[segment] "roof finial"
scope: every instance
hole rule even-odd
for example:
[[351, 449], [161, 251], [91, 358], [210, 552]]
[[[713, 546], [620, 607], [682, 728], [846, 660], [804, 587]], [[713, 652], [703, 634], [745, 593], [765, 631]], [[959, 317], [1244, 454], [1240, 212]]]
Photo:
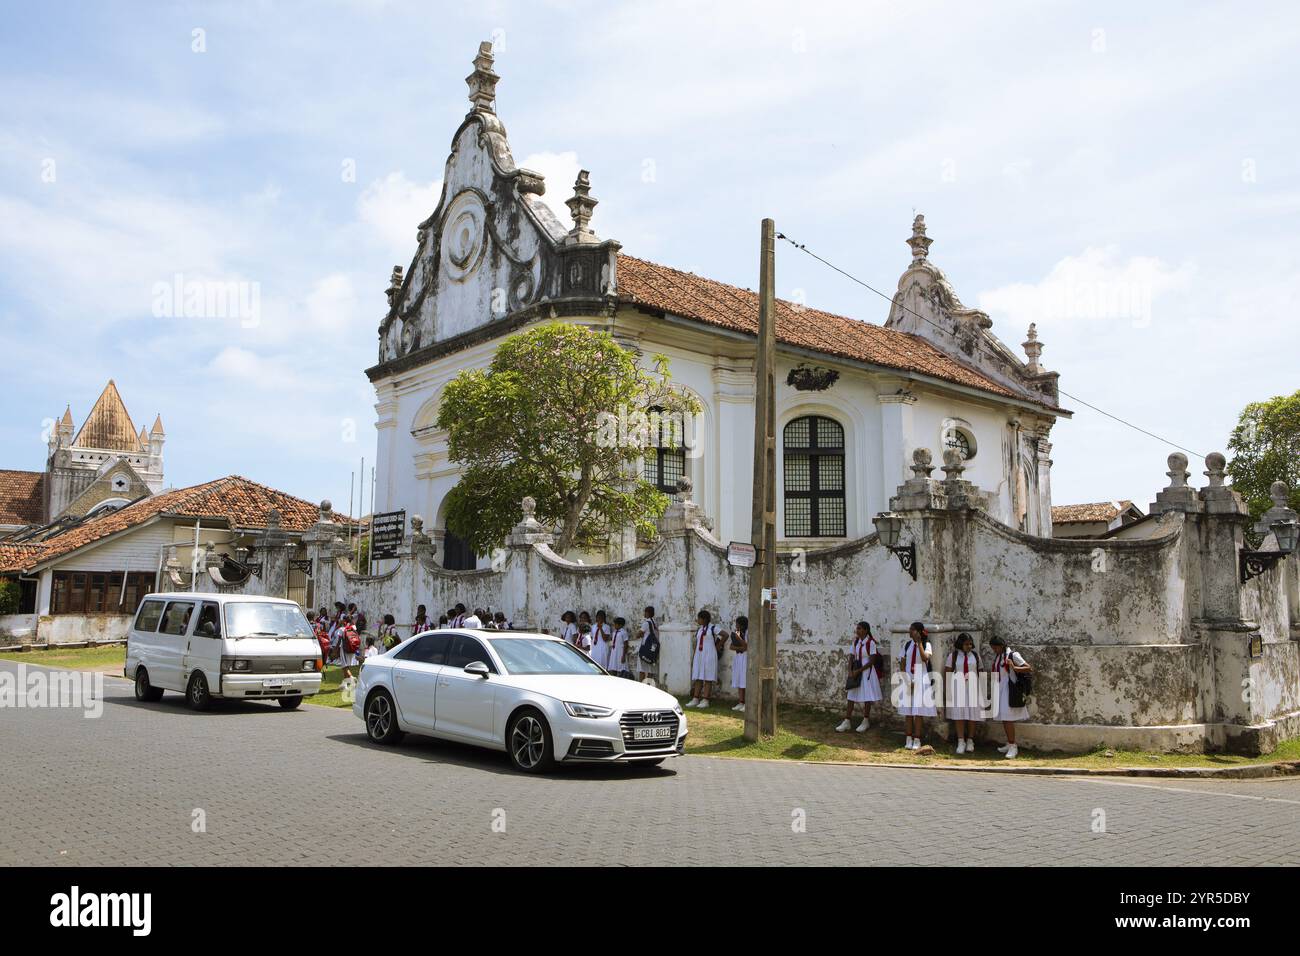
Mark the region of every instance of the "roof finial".
[[487, 113], [494, 113], [495, 89], [499, 76], [492, 69], [494, 60], [491, 41], [482, 41], [479, 46], [479, 51], [473, 62], [475, 69], [466, 79], [469, 89], [469, 99], [474, 105], [474, 110]]
[[1039, 361], [1043, 347], [1038, 341], [1036, 323], [1031, 323], [1028, 328], [1027, 339], [1022, 345], [1028, 359], [1027, 370], [1030, 374], [1037, 374], [1044, 371]]
[[589, 170], [580, 170], [574, 184], [574, 195], [565, 202], [572, 215], [574, 226], [568, 236], [567, 242], [589, 242], [597, 239], [588, 226], [598, 200], [590, 196]]
[[912, 249], [913, 265], [926, 261], [929, 247], [933, 241], [926, 236], [925, 218], [923, 214], [918, 214], [914, 217], [912, 236], [906, 241]]
[[390, 284], [385, 293], [391, 309], [396, 298], [400, 293], [403, 282], [403, 267], [400, 265], [394, 265], [390, 280]]

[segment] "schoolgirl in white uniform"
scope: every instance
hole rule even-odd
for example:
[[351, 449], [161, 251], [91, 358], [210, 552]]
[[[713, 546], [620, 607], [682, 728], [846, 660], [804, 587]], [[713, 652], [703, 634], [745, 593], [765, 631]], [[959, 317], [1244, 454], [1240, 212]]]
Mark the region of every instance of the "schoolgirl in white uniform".
[[572, 611], [566, 611], [562, 613], [560, 620], [561, 624], [560, 635], [561, 639], [573, 646], [578, 647], [578, 642], [579, 630], [576, 621], [576, 614]]
[[731, 685], [738, 693], [739, 702], [731, 709], [735, 711], [745, 711], [745, 703], [748, 639], [748, 619], [746, 615], [739, 615], [735, 620], [735, 628], [731, 637], [731, 644], [734, 654], [731, 677]]
[[963, 632], [958, 635], [954, 643], [954, 648], [945, 661], [945, 696], [948, 718], [954, 722], [958, 737], [956, 754], [974, 753], [973, 723], [985, 719], [979, 693], [980, 659], [974, 648], [974, 641], [968, 633]]
[[910, 626], [908, 639], [904, 644], [898, 659], [900, 666], [901, 678], [897, 693], [899, 702], [896, 710], [905, 717], [906, 738], [905, 749], [920, 750], [924, 733], [924, 718], [937, 716], [934, 691], [931, 684], [929, 662], [933, 652], [923, 623], [915, 622]]
[[591, 648], [590, 655], [596, 663], [607, 670], [612, 670], [611, 653], [612, 649], [613, 631], [606, 621], [606, 614], [604, 610], [597, 610], [591, 633]]
[[630, 677], [630, 666], [627, 659], [628, 655], [628, 632], [626, 626], [626, 621], [622, 616], [614, 618], [614, 629], [610, 655], [610, 662], [607, 669], [618, 676]]
[[693, 696], [687, 707], [708, 708], [713, 684], [717, 679], [717, 671], [720, 636], [718, 626], [711, 624], [711, 614], [706, 610], [700, 610], [697, 616], [697, 629], [694, 636], [692, 651], [692, 669], [691, 673]]
[[990, 646], [995, 655], [992, 671], [995, 682], [993, 688], [996, 706], [995, 719], [1002, 721], [1007, 743], [997, 749], [1010, 760], [1018, 756], [1018, 748], [1016, 743], [1015, 722], [1027, 720], [1029, 716], [1027, 706], [1012, 706], [1010, 702], [1010, 688], [1018, 679], [1017, 674], [1029, 674], [1032, 669], [1018, 652], [1007, 647], [1001, 637], [995, 637], [990, 640]]
[[854, 703], [861, 703], [863, 716], [855, 731], [861, 733], [869, 729], [870, 703], [883, 699], [878, 674], [874, 665], [874, 657], [880, 650], [867, 622], [861, 621], [856, 625], [854, 640], [850, 650], [849, 673], [850, 678], [860, 675], [860, 682], [854, 687], [846, 688], [847, 703], [845, 718], [835, 729], [840, 732], [848, 731], [853, 725]]

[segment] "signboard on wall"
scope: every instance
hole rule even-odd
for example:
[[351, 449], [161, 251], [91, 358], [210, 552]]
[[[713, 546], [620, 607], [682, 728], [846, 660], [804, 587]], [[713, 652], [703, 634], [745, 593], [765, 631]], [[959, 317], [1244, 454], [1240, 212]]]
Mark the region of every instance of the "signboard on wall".
[[370, 556], [374, 559], [385, 559], [397, 557], [405, 535], [406, 517], [405, 510], [376, 514], [372, 516]]

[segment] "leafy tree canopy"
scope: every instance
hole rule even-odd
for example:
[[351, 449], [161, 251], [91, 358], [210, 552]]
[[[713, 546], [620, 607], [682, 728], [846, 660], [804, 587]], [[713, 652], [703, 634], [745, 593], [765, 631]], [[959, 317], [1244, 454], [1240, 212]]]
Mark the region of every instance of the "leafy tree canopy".
[[[537, 502], [536, 519], [557, 532], [556, 550], [563, 554], [575, 547], [601, 547], [611, 534], [633, 525], [644, 535], [653, 535], [655, 520], [669, 503], [666, 496], [641, 478], [641, 462], [646, 448], [660, 433], [647, 409], [662, 409], [663, 420], [681, 424], [700, 409], [697, 400], [671, 387], [667, 357], [654, 355], [647, 370], [609, 334], [572, 323], [553, 322], [510, 336], [499, 347], [488, 369], [463, 370], [446, 388], [439, 408], [438, 427], [448, 432], [449, 458], [463, 468], [462, 480], [447, 498], [447, 527], [482, 555], [499, 546], [520, 517], [521, 498], [532, 496]], [[664, 444], [682, 445], [683, 428], [663, 428]]]
[[1242, 412], [1229, 440], [1228, 447], [1231, 459], [1226, 467], [1234, 489], [1241, 494], [1249, 506], [1252, 518], [1257, 519], [1270, 507], [1269, 489], [1273, 482], [1282, 481], [1290, 487], [1289, 506], [1300, 511], [1300, 390], [1289, 396], [1280, 396], [1247, 405]]

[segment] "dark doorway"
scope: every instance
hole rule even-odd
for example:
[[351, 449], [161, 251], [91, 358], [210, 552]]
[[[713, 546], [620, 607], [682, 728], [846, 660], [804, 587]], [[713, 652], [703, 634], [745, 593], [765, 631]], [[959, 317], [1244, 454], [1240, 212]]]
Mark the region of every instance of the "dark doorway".
[[477, 566], [477, 556], [467, 543], [454, 533], [449, 530], [445, 532], [444, 545], [443, 567], [448, 570], [474, 570]]

